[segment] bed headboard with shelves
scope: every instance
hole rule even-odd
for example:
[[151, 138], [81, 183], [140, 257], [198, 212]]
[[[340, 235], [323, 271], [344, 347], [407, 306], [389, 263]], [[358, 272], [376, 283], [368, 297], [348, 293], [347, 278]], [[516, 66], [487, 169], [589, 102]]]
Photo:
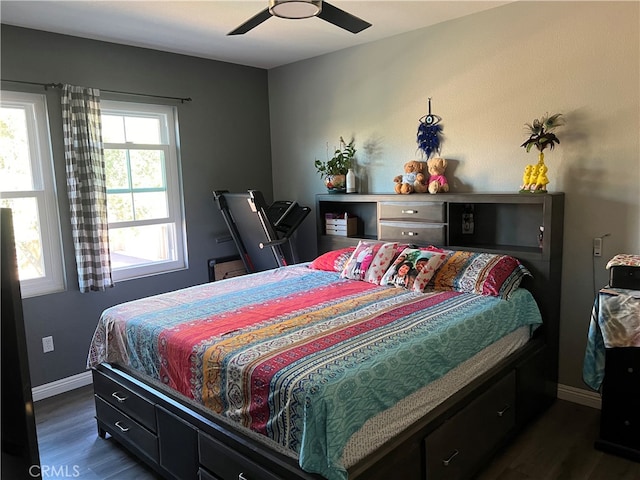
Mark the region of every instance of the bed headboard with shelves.
[[[454, 250], [467, 250], [511, 255], [517, 258], [531, 271], [533, 277], [522, 284], [534, 294], [544, 318], [543, 334], [548, 348], [548, 377], [550, 395], [557, 384], [557, 377], [564, 212], [564, 193], [529, 194], [507, 193], [471, 193], [467, 194], [441, 193], [436, 195], [422, 194], [403, 195], [385, 194], [321, 194], [316, 197], [318, 253], [356, 244], [363, 239], [398, 241], [419, 245], [435, 245]], [[356, 235], [345, 237], [326, 234], [324, 219], [326, 213], [344, 213], [358, 217], [358, 229]]]

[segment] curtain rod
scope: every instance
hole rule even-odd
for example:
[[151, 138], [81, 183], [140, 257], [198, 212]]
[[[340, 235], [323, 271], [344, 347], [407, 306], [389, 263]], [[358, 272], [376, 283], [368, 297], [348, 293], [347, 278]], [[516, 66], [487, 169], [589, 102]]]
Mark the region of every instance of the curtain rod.
[[[98, 89], [102, 92], [119, 94], [139, 96], [153, 98], [159, 98], [164, 99], [177, 100], [182, 103], [192, 101], [191, 97], [182, 98], [184, 97], [176, 97], [130, 92], [101, 89]], [[62, 88], [64, 84], [60, 83], [45, 83], [25, 81], [19, 80], [1, 79], [1, 81], [6, 82], [26, 84], [32, 85], [41, 86], [46, 90], [50, 88]]]

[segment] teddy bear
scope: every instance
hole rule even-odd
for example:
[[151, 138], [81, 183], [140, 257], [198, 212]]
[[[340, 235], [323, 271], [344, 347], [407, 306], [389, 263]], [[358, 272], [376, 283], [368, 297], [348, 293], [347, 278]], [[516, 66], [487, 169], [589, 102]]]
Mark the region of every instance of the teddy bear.
[[426, 177], [425, 172], [426, 163], [415, 160], [410, 160], [404, 164], [404, 174], [396, 176], [393, 180], [395, 184], [395, 192], [399, 194], [423, 193], [427, 191]]
[[437, 157], [435, 158], [430, 158], [427, 162], [429, 177], [427, 184], [427, 186], [429, 193], [434, 194], [441, 192], [449, 192], [449, 187], [448, 182], [444, 174], [447, 166], [447, 160]]

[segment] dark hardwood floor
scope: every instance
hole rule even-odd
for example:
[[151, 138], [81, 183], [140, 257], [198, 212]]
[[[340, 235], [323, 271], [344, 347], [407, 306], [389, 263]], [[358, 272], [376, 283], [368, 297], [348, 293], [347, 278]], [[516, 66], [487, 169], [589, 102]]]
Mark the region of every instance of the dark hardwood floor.
[[154, 474], [152, 470], [122, 448], [109, 436], [105, 439], [98, 438], [93, 395], [93, 386], [89, 385], [72, 391], [36, 402], [35, 407], [36, 424], [42, 471], [44, 479], [60, 478], [60, 472], [67, 472], [70, 478], [76, 471], [80, 474], [74, 477], [84, 480], [151, 480], [162, 478]]
[[640, 480], [640, 463], [594, 450], [593, 445], [599, 433], [600, 410], [557, 399], [553, 406], [526, 429], [478, 476], [478, 480]]
[[[599, 411], [588, 407], [558, 400], [547, 412], [521, 434], [478, 476], [478, 480], [640, 480], [640, 464], [595, 450], [592, 445], [597, 436], [599, 425]], [[45, 478], [59, 478], [60, 468], [66, 466], [69, 475], [86, 480], [154, 480], [158, 478], [151, 470], [123, 449], [109, 437], [105, 440], [98, 437], [94, 418], [95, 412], [91, 385], [70, 392], [36, 402], [35, 410], [41, 461]], [[52, 474], [46, 475], [48, 466]]]

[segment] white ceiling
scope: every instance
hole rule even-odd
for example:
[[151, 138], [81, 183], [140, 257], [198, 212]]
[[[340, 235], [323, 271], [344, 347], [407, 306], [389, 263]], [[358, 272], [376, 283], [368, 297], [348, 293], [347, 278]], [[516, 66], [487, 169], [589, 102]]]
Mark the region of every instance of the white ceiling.
[[291, 20], [272, 17], [246, 34], [228, 37], [227, 33], [267, 7], [268, 0], [164, 1], [139, 0], [135, 1], [14, 1], [0, 0], [0, 20], [6, 24], [182, 54], [258, 67], [267, 69], [399, 34], [509, 3], [509, 1], [435, 1], [331, 0], [331, 4], [374, 25], [356, 35], [318, 18]]

